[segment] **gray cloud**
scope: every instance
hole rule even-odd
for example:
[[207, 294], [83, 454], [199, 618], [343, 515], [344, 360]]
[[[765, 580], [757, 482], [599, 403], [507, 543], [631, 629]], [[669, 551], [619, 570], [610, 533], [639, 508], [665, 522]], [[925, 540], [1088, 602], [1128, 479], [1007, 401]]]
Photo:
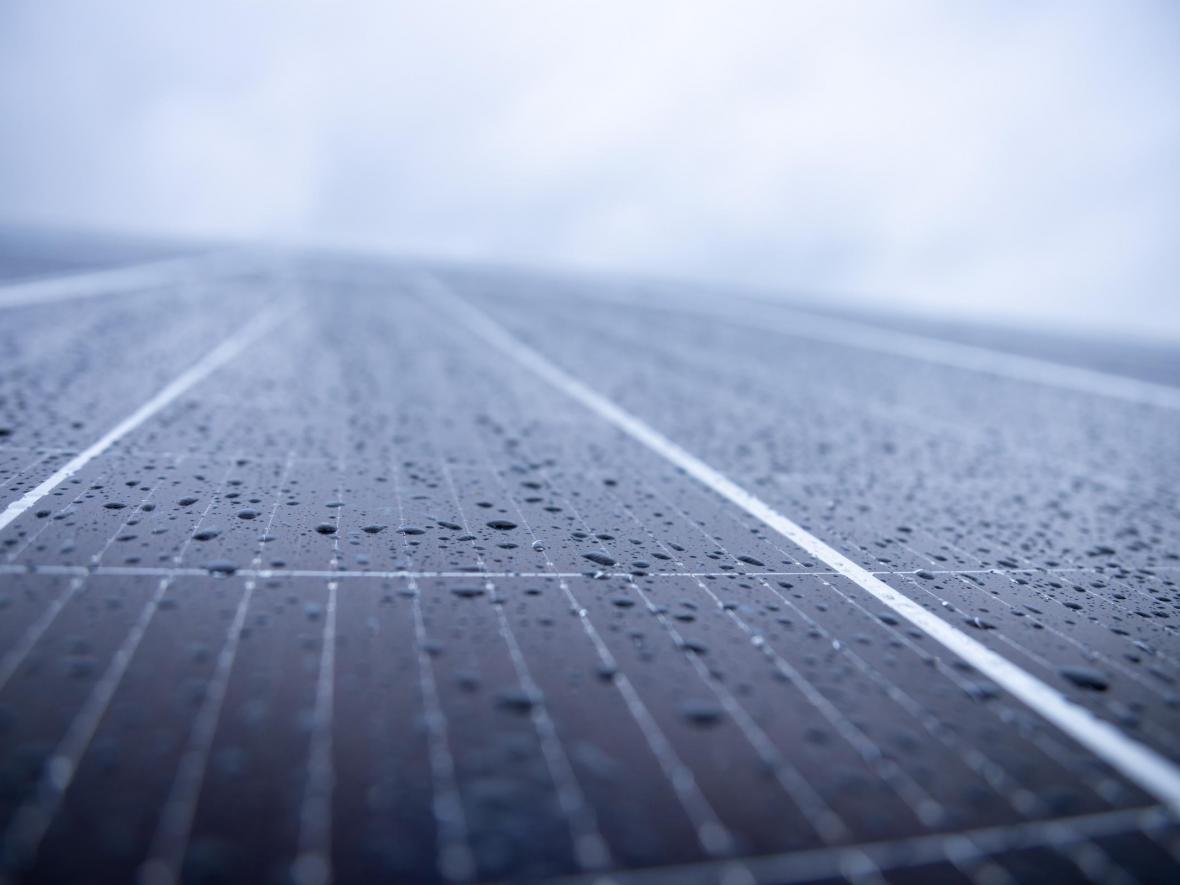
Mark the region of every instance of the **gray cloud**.
[[1180, 335], [1180, 95], [1180, 13], [1169, 3], [516, 3], [129, 2], [97, 4], [46, 0], [4, 5], [0, 20], [0, 218], [140, 231], [326, 242], [464, 258], [675, 275], [795, 291], [845, 293], [879, 304]]

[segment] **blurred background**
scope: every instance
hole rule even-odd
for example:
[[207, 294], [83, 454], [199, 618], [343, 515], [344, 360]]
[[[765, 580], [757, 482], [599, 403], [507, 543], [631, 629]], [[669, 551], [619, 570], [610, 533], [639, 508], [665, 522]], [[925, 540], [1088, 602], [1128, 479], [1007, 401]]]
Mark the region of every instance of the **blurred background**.
[[827, 303], [1180, 340], [1180, 2], [734, 2], [305, 2], [9, 0], [0, 9], [0, 221], [9, 236], [38, 228], [356, 248], [402, 255], [718, 282]]

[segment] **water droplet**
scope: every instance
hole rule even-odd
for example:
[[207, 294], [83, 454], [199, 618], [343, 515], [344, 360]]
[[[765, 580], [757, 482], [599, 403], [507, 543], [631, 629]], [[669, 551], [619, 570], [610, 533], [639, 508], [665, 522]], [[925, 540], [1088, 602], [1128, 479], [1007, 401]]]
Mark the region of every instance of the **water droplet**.
[[716, 725], [722, 721], [724, 714], [721, 708], [707, 701], [697, 700], [691, 700], [682, 704], [680, 708], [681, 715], [690, 723], [699, 727], [710, 727]]
[[1109, 679], [1102, 673], [1092, 668], [1079, 666], [1069, 666], [1060, 668], [1059, 672], [1063, 677], [1076, 686], [1085, 689], [1096, 691], [1106, 691], [1109, 687]]
[[497, 706], [506, 711], [522, 715], [528, 714], [536, 706], [540, 703], [540, 698], [526, 691], [521, 689], [502, 692], [497, 698]]

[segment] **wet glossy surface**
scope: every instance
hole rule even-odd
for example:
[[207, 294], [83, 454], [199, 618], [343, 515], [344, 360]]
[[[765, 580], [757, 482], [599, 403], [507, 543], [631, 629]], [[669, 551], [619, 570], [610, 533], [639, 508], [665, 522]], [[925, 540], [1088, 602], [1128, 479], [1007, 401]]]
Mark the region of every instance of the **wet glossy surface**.
[[[438, 293], [455, 293], [552, 361], [710, 464], [906, 595], [1162, 755], [1180, 762], [1178, 411], [931, 364], [690, 314], [595, 299], [592, 286], [539, 278], [293, 257], [274, 270], [4, 310], [0, 337], [3, 504], [24, 507], [0, 534], [0, 819], [3, 873], [10, 882], [412, 882], [587, 877], [613, 872], [617, 881], [735, 882], [1174, 881], [1180, 830], [1159, 801], [882, 605], [879, 600], [472, 334]], [[265, 311], [277, 322], [207, 376], [184, 389], [27, 507], [22, 497]]]

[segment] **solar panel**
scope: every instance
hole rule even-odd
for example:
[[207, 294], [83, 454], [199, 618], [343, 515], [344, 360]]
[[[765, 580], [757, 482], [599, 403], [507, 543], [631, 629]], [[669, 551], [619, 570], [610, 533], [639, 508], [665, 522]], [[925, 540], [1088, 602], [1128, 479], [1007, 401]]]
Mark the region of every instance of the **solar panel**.
[[1175, 388], [1092, 369], [802, 314], [772, 305], [624, 298], [544, 277], [302, 256], [281, 266], [183, 260], [36, 284], [54, 297], [3, 299], [0, 533], [0, 859], [10, 881], [373, 882], [545, 879], [688, 882], [1150, 880], [1180, 869], [1178, 699]]

